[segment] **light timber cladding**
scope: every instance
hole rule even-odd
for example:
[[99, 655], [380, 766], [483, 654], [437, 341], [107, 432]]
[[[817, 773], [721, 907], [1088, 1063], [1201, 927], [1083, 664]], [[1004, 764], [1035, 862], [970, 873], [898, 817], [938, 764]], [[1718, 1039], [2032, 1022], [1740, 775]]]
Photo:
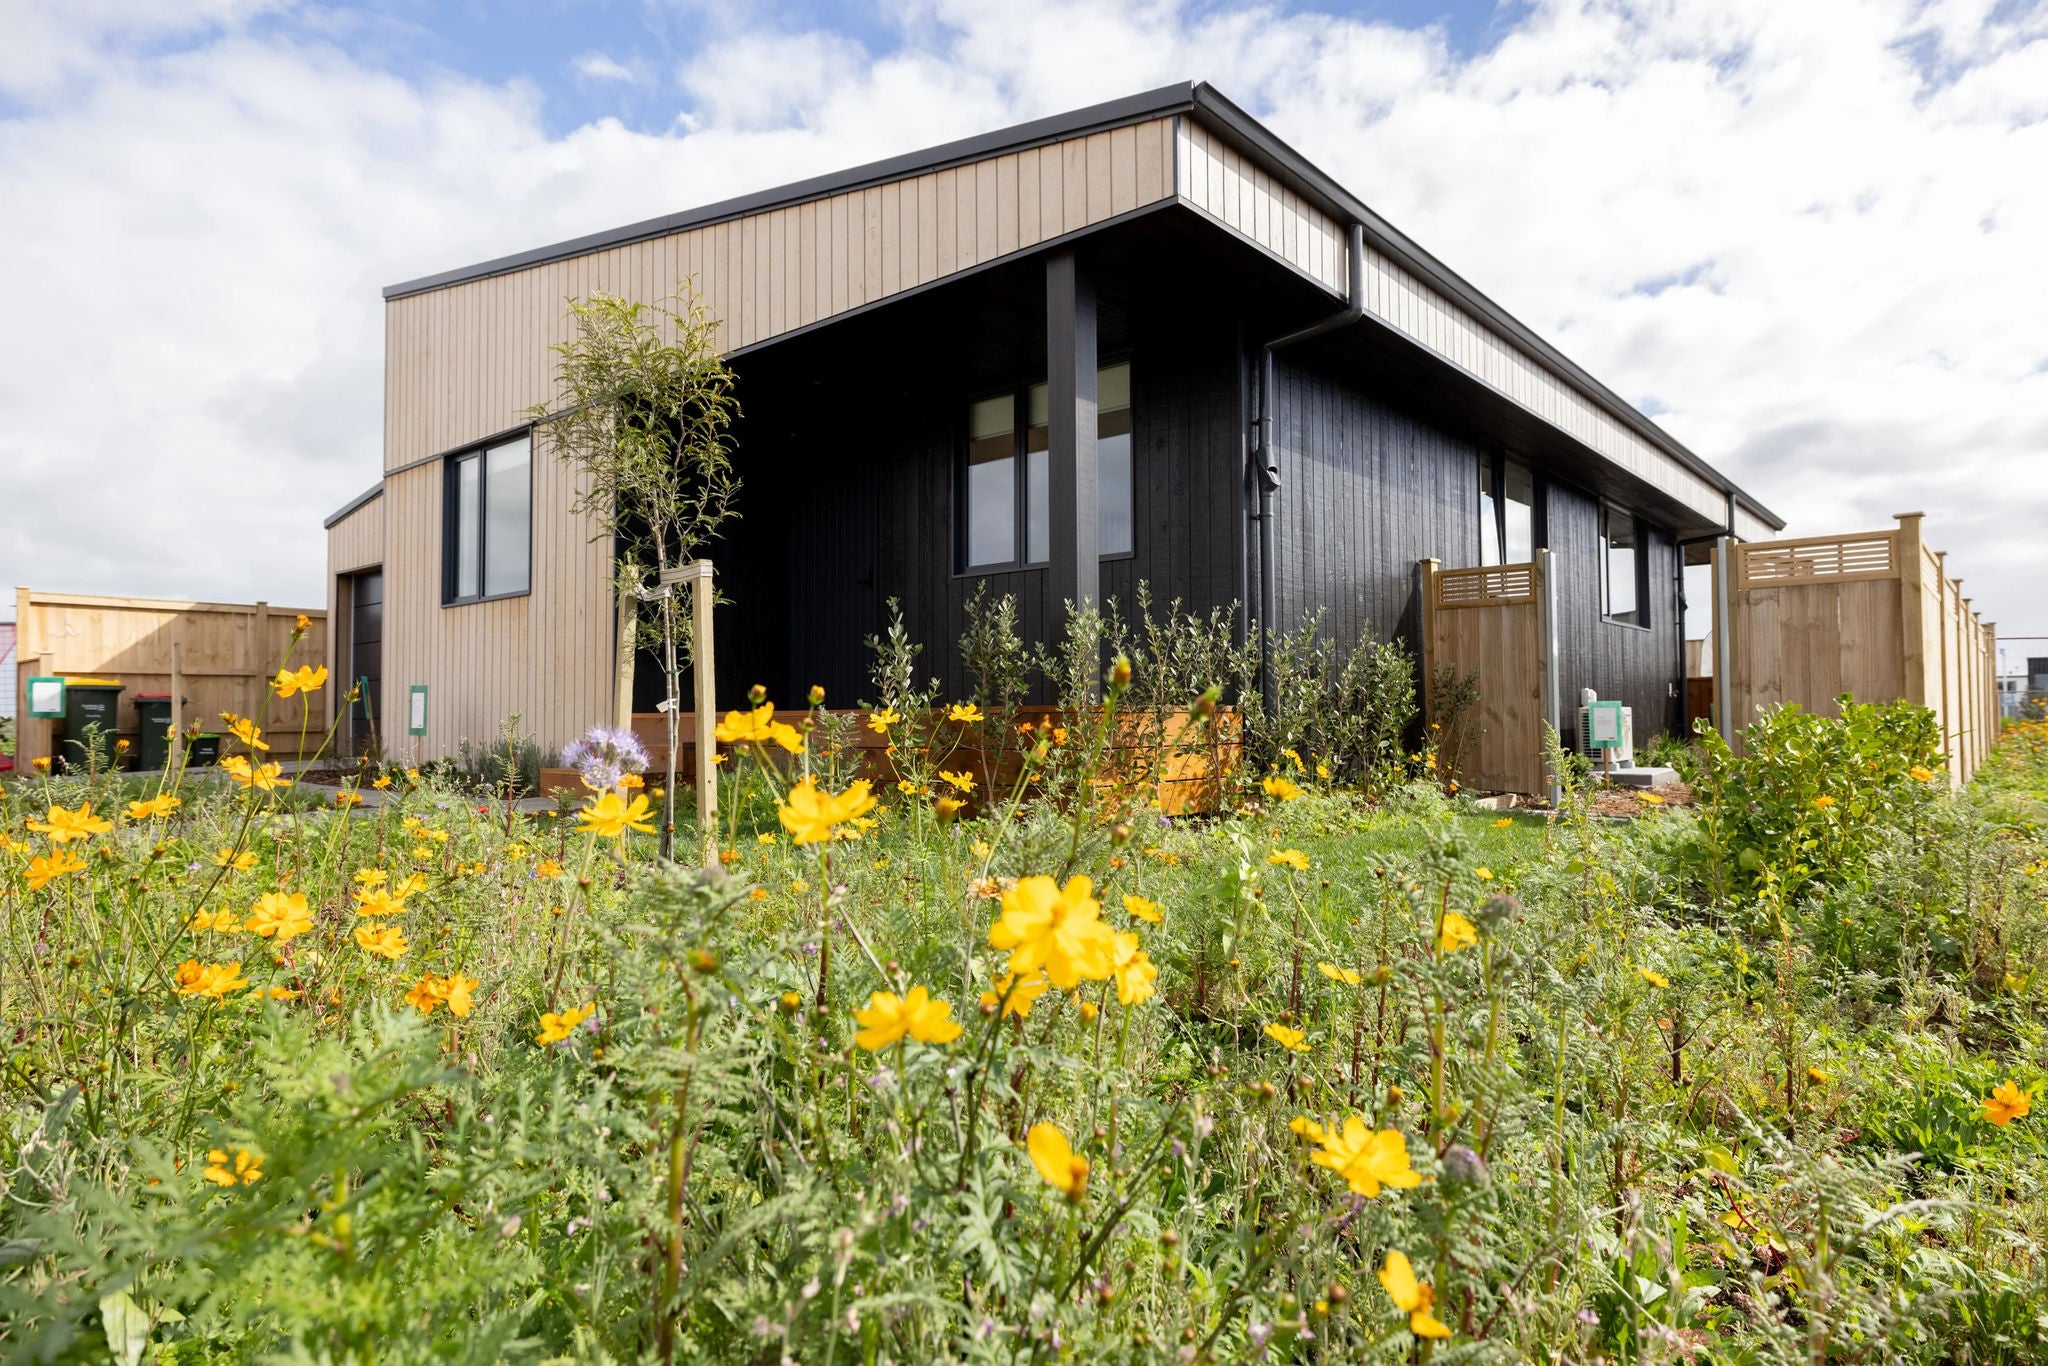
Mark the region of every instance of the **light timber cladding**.
[[[1456, 300], [1367, 239], [1365, 309], [1374, 318], [1681, 503], [1719, 522], [1728, 513], [1726, 491], [1677, 461], [1621, 421], [1592, 396], [1537, 359]], [[1344, 224], [1306, 200], [1256, 160], [1191, 116], [1177, 121], [1175, 164], [1179, 198], [1323, 285], [1339, 298], [1349, 297]], [[1737, 530], [1744, 535], [1769, 534], [1768, 525], [1753, 517]]]
[[[1424, 666], [1429, 673], [1446, 664], [1460, 675], [1476, 675], [1478, 697], [1463, 720], [1464, 740], [1449, 745], [1457, 751], [1457, 781], [1473, 791], [1532, 793], [1545, 789], [1544, 727], [1551, 713], [1546, 662], [1549, 634], [1546, 612], [1546, 560], [1495, 567], [1444, 570], [1432, 559], [1424, 559], [1422, 567]], [[1451, 724], [1450, 718], [1432, 716], [1432, 724]]]
[[[379, 714], [394, 718], [385, 742], [389, 752], [428, 757], [455, 752], [464, 739], [481, 746], [495, 741], [502, 721], [518, 713], [521, 733], [553, 750], [609, 716], [613, 626], [608, 584], [609, 544], [590, 515], [571, 512], [577, 493], [573, 468], [549, 456], [532, 463], [532, 590], [526, 594], [444, 607], [442, 603], [442, 466], [437, 462], [387, 476], [384, 497], [387, 536], [384, 563], [383, 692]], [[398, 726], [411, 685], [429, 687], [428, 734], [417, 742]]]
[[1172, 198], [1172, 122], [1160, 118], [990, 157], [499, 274], [392, 298], [387, 305], [385, 470], [391, 471], [520, 426], [529, 407], [553, 397], [553, 344], [567, 340], [566, 301], [604, 290], [651, 303], [689, 279], [721, 324], [723, 346], [735, 352]]
[[328, 566], [331, 573], [339, 574], [381, 564], [384, 551], [383, 500], [380, 491], [372, 495], [328, 527]]

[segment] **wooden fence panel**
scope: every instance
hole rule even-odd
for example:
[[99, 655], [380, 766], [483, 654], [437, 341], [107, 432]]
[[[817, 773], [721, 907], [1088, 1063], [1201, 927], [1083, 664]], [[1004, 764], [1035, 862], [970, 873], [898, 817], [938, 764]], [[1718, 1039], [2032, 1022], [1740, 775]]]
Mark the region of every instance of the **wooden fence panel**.
[[1464, 674], [1477, 674], [1478, 700], [1468, 721], [1471, 728], [1458, 776], [1466, 789], [1534, 794], [1547, 788], [1543, 759], [1544, 726], [1550, 717], [1547, 676], [1548, 592], [1543, 561], [1472, 569], [1443, 570], [1432, 560], [1423, 560], [1425, 678], [1445, 664]]
[[1996, 633], [1976, 615], [1946, 571], [1945, 556], [1924, 546], [1921, 514], [1902, 514], [1895, 530], [1733, 545], [1731, 564], [1722, 568], [1729, 607], [1727, 667], [1733, 728], [1740, 730], [1763, 708], [1789, 702], [1823, 715], [1835, 715], [1843, 693], [1863, 702], [1912, 701], [1936, 713], [1954, 782], [1968, 781], [1996, 736], [1995, 710], [1986, 712], [1987, 680], [1995, 674]]
[[[268, 684], [288, 650], [294, 666], [326, 662], [326, 610], [274, 608], [266, 603], [236, 604], [62, 594], [17, 589], [19, 685], [24, 698], [29, 676], [106, 677], [123, 683], [116, 732], [132, 740], [139, 731], [134, 699], [138, 693], [171, 693], [184, 700], [179, 712], [185, 725], [220, 731], [222, 711], [255, 718], [264, 729], [274, 756], [293, 757], [300, 752], [301, 702], [276, 698]], [[17, 749], [20, 764], [52, 755], [57, 722], [27, 718], [23, 704]], [[325, 698], [314, 695], [305, 746], [308, 752], [317, 747], [325, 727]], [[306, 633], [293, 651], [291, 638], [299, 615], [309, 618]], [[175, 668], [180, 687], [172, 688]]]

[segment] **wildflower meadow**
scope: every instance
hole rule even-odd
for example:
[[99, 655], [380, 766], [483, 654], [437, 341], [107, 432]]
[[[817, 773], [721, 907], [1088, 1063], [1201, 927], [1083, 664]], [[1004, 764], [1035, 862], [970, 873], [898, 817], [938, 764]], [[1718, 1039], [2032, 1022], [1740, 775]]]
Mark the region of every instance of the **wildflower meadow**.
[[[1156, 708], [1158, 661], [1134, 648], [1051, 681], [1100, 699], [1050, 717], [990, 694], [953, 702], [911, 688], [906, 654], [880, 650], [870, 702], [835, 713], [814, 693], [798, 723], [763, 696], [724, 717], [719, 828], [676, 831], [677, 864], [655, 857], [668, 796], [631, 734], [597, 731], [572, 755], [590, 786], [548, 811], [401, 759], [357, 765], [338, 794], [312, 793], [244, 720], [219, 771], [24, 775], [0, 788], [0, 1356], [17, 1361], [1416, 1362], [2039, 1362], [2048, 1359], [2048, 1169], [2040, 1102], [2048, 1033], [2048, 727], [2019, 725], [1968, 790], [1950, 791], [1931, 718], [1903, 706], [1764, 716], [1738, 754], [1704, 735], [1685, 760], [1697, 806], [1642, 798], [1625, 818], [1598, 813], [1584, 763], [1555, 749], [1556, 810], [1495, 812], [1461, 794], [1411, 710], [1370, 724], [1411, 744], [1319, 749], [1317, 729], [1252, 745], [1203, 812], [1167, 817], [1118, 738]], [[278, 671], [317, 731], [325, 670]], [[1216, 724], [1216, 694], [1187, 690], [1190, 725]]]

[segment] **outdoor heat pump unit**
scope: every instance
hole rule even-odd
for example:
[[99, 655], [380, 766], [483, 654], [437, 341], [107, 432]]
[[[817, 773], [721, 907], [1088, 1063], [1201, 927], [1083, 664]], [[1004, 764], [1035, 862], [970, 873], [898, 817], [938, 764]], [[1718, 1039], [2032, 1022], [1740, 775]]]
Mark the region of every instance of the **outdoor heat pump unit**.
[[[1623, 707], [1621, 711], [1622, 721], [1622, 735], [1620, 747], [1609, 749], [1609, 765], [1620, 768], [1634, 768], [1632, 708]], [[1578, 715], [1577, 748], [1581, 754], [1593, 760], [1596, 770], [1600, 767], [1600, 753], [1590, 743], [1591, 727], [1589, 707], [1581, 706]]]

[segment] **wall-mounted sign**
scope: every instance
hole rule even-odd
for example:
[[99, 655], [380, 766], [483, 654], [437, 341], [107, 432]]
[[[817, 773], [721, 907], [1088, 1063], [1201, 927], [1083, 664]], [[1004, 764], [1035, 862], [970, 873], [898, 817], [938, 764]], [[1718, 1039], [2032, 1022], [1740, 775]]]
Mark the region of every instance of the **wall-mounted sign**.
[[1588, 745], [1593, 748], [1604, 749], [1621, 747], [1624, 741], [1624, 709], [1621, 701], [1594, 701], [1588, 705]]
[[62, 677], [38, 676], [27, 679], [27, 715], [33, 718], [52, 719], [62, 719], [66, 714], [65, 681]]
[[419, 737], [426, 735], [428, 723], [428, 687], [424, 685], [411, 685], [409, 697], [408, 732], [410, 736]]

